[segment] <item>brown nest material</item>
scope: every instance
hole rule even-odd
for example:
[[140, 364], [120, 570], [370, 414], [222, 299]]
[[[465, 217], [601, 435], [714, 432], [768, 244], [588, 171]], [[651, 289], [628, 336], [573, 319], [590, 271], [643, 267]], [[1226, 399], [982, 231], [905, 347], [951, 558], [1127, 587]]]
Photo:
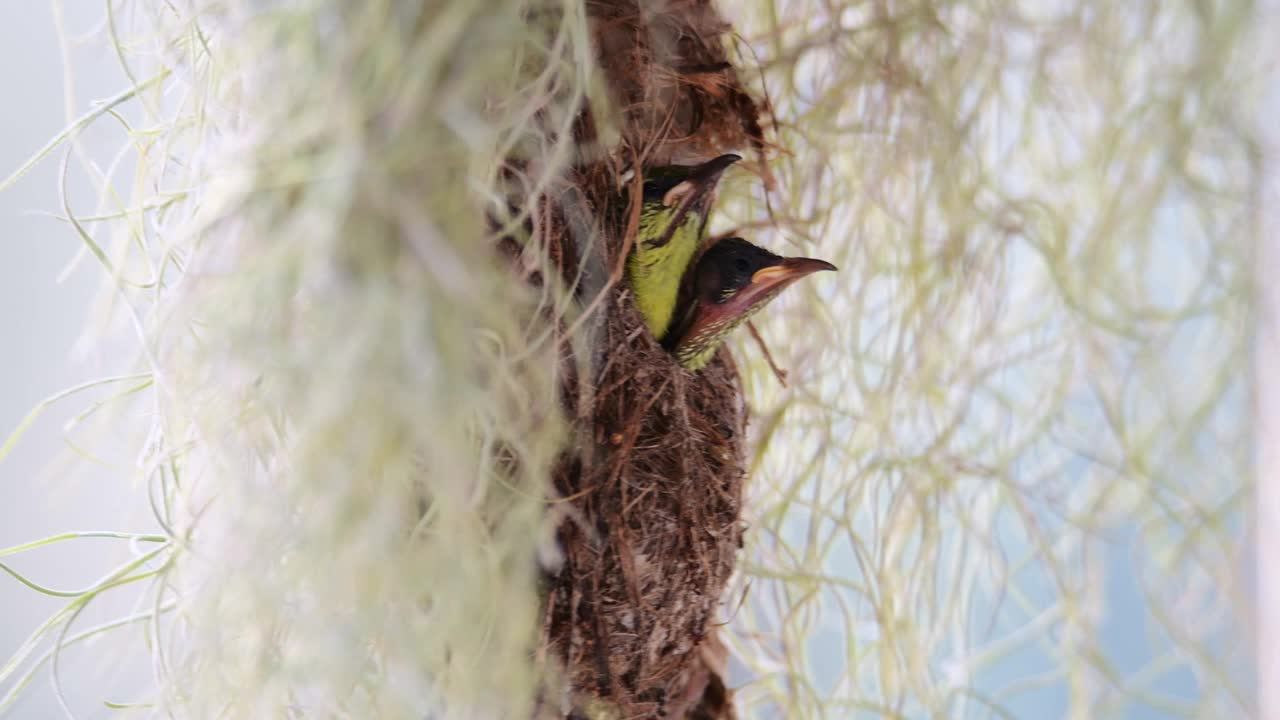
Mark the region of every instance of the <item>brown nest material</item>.
[[755, 148], [764, 169], [766, 143], [760, 122], [761, 110], [745, 88], [725, 49], [732, 26], [720, 16], [711, 0], [596, 0], [586, 0], [599, 64], [605, 75], [614, 107], [619, 108], [625, 144], [636, 150], [645, 165], [698, 164], [728, 151]]
[[625, 292], [616, 294], [600, 341], [608, 349], [598, 374], [588, 433], [558, 479], [556, 491], [574, 505], [576, 521], [566, 521], [558, 533], [565, 562], [547, 585], [546, 636], [564, 666], [573, 695], [606, 700], [621, 717], [687, 717], [713, 679], [700, 655], [742, 542], [741, 508], [745, 420], [737, 371], [725, 350], [699, 374], [685, 371], [650, 337]]
[[726, 652], [715, 636], [715, 619], [741, 547], [746, 415], [738, 373], [729, 352], [722, 349], [709, 366], [696, 374], [682, 369], [647, 331], [621, 278], [639, 195], [639, 178], [620, 191], [615, 163], [620, 150], [647, 167], [698, 162], [728, 151], [752, 147], [765, 159], [758, 107], [742, 87], [724, 49], [729, 28], [707, 0], [650, 2], [587, 0], [601, 66], [622, 119], [623, 148], [598, 148], [590, 111], [585, 112], [574, 130], [584, 163], [538, 201], [528, 228], [533, 240], [522, 248], [509, 241], [505, 249], [516, 258], [529, 251], [551, 262], [591, 312], [585, 321], [586, 357], [566, 357], [564, 401], [575, 426], [575, 441], [555, 474], [553, 516], [563, 518], [557, 532], [564, 561], [545, 577], [543, 648], [563, 675], [563, 695], [544, 698], [538, 717], [732, 719], [732, 701], [724, 681]]

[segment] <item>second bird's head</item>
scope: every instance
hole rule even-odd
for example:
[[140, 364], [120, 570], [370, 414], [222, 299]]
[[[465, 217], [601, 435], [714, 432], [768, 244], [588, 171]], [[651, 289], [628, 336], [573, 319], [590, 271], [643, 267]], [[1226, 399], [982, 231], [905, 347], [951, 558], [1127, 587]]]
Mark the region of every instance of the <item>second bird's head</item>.
[[747, 320], [786, 288], [801, 278], [818, 271], [838, 269], [829, 262], [805, 257], [782, 257], [739, 238], [724, 238], [706, 250], [692, 270], [691, 296], [682, 322], [669, 338], [669, 347], [683, 366], [696, 370], [706, 365], [729, 332]]

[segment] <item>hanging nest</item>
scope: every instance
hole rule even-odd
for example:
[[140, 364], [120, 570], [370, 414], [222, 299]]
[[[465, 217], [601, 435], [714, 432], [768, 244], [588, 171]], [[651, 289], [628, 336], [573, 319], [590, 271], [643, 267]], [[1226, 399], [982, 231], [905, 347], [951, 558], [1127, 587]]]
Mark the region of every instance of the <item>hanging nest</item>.
[[[678, 0], [664, 4], [588, 1], [592, 32], [622, 139], [617, 147], [601, 146], [591, 108], [575, 124], [575, 142], [582, 162], [559, 185], [541, 196], [526, 228], [533, 242], [506, 245], [510, 255], [531, 252], [549, 265], [590, 314], [581, 319], [582, 342], [568, 343], [568, 319], [555, 319], [566, 339], [564, 402], [575, 425], [575, 438], [555, 475], [552, 515], [561, 519], [556, 533], [563, 558], [544, 578], [543, 655], [563, 672], [563, 694], [543, 701], [539, 717], [615, 717], [732, 718], [732, 703], [724, 681], [727, 653], [715, 636], [716, 614], [742, 544], [742, 488], [745, 475], [745, 409], [737, 369], [724, 348], [707, 368], [694, 374], [682, 369], [648, 332], [624, 283], [618, 282], [634, 235], [643, 169], [666, 164], [694, 164], [733, 150], [754, 149], [763, 166], [766, 148], [757, 104], [744, 89], [724, 50], [731, 28], [706, 0]], [[630, 183], [619, 183], [621, 167], [641, 167]], [[532, 269], [540, 263], [526, 256], [516, 266]]]
[[685, 717], [710, 681], [701, 653], [742, 542], [741, 508], [745, 420], [737, 372], [726, 350], [707, 368], [695, 375], [682, 370], [648, 334], [626, 291], [613, 295], [600, 343], [609, 349], [598, 372], [589, 415], [581, 426], [576, 450], [556, 479], [556, 491], [575, 508], [558, 532], [565, 562], [547, 584], [546, 635], [565, 667], [574, 695], [608, 699], [622, 717]]

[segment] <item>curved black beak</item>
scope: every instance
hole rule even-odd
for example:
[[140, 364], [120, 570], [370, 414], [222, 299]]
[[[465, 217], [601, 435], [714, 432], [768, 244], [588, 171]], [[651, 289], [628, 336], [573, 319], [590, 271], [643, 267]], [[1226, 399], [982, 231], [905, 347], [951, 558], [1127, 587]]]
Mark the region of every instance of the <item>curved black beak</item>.
[[731, 153], [721, 155], [698, 166], [691, 172], [688, 179], [700, 184], [704, 184], [717, 179], [728, 167], [743, 159], [740, 155]]
[[[711, 191], [716, 185], [720, 177], [728, 167], [741, 160], [741, 156], [734, 154], [725, 154], [692, 168], [684, 179], [669, 190], [666, 198], [670, 198], [673, 193], [678, 193], [679, 210], [681, 214]], [[664, 204], [673, 204], [664, 198]]]

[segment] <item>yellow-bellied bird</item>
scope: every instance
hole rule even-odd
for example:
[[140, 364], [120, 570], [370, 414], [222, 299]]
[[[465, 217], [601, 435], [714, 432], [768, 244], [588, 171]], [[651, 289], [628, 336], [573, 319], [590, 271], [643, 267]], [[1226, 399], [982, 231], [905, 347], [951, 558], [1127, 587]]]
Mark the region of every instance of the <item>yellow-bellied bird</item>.
[[665, 344], [683, 367], [698, 371], [707, 365], [727, 335], [798, 279], [817, 271], [838, 269], [826, 261], [800, 257], [781, 257], [739, 238], [725, 238], [708, 248], [691, 271], [692, 275], [688, 300], [683, 305], [683, 311]]
[[726, 154], [697, 166], [670, 166], [646, 170], [643, 191], [643, 201], [634, 248], [627, 261], [627, 275], [639, 310], [654, 337], [660, 341], [667, 335], [675, 312], [682, 279], [703, 241], [715, 188], [722, 173], [731, 165], [742, 158], [738, 155]]

